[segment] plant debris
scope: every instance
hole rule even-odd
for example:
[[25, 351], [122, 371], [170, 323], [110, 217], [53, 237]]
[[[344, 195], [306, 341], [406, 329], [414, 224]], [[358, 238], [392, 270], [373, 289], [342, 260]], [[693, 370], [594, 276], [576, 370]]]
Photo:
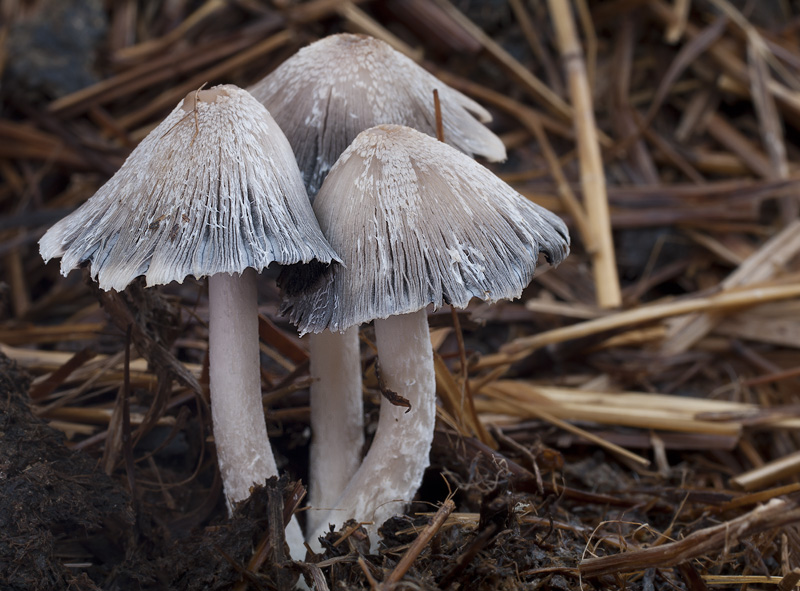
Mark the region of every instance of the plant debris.
[[[800, 580], [800, 168], [800, 8], [797, 3], [727, 0], [369, 1], [321, 0], [85, 3], [20, 0], [0, 7], [0, 573], [3, 590], [100, 589], [292, 589], [300, 578], [323, 589], [526, 590], [796, 589]], [[284, 477], [268, 481], [228, 517], [218, 472], [208, 410], [207, 293], [195, 279], [146, 290], [139, 280], [123, 293], [98, 293], [79, 271], [61, 278], [57, 263], [43, 264], [36, 244], [47, 229], [98, 190], [137, 145], [189, 91], [225, 83], [249, 88], [302, 47], [327, 34], [359, 32], [381, 39], [490, 111], [509, 155], [507, 163], [483, 163], [528, 198], [566, 219], [573, 238], [571, 255], [555, 271], [542, 264], [520, 300], [493, 305], [473, 301], [466, 311], [430, 310], [439, 405], [431, 463], [414, 504], [380, 526], [381, 544], [371, 548], [362, 523], [326, 533], [321, 552], [296, 563], [287, 559], [282, 527], [294, 513], [303, 522], [308, 463], [308, 356], [306, 344], [281, 314], [276, 268], [259, 276], [263, 400], [276, 459]], [[368, 439], [373, 432], [383, 388], [376, 372], [372, 327], [361, 330]]]

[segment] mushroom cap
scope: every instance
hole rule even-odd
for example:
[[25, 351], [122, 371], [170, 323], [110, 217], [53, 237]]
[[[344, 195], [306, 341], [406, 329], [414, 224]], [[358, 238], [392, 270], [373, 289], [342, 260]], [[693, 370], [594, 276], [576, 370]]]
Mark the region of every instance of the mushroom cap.
[[229, 84], [191, 93], [136, 147], [116, 174], [77, 210], [54, 225], [40, 240], [40, 253], [45, 260], [62, 256], [61, 271], [64, 275], [85, 261], [91, 262], [91, 274], [101, 288], [122, 290], [136, 277], [144, 273], [148, 286], [182, 280], [188, 275], [199, 277], [223, 273], [242, 273], [248, 266], [260, 270], [274, 262], [285, 264], [316, 260], [326, 264], [339, 258], [325, 240], [314, 216], [289, 142], [263, 105], [244, 90]]
[[459, 151], [417, 131], [401, 126], [383, 125], [362, 132], [341, 156], [326, 178], [314, 204], [315, 215], [333, 248], [342, 256], [344, 265], [322, 269], [317, 266], [284, 268], [280, 282], [285, 294], [284, 311], [302, 332], [339, 331], [375, 319], [414, 312], [432, 303], [437, 308], [446, 303], [463, 309], [474, 296], [490, 302], [518, 297], [532, 279], [540, 251], [555, 266], [568, 255], [570, 241], [566, 226], [559, 217], [526, 199], [487, 169]]
[[438, 89], [446, 138], [448, 143], [468, 154], [482, 156], [491, 161], [505, 161], [506, 152], [502, 141], [480, 122], [491, 122], [491, 115], [476, 102], [442, 82], [411, 60], [384, 42], [368, 36], [351, 34], [337, 34], [322, 39], [300, 50], [264, 79], [248, 90], [267, 107], [286, 133], [295, 153], [312, 199], [317, 192], [326, 174], [339, 156], [361, 131], [380, 124], [399, 124], [411, 127], [436, 137], [433, 90]]

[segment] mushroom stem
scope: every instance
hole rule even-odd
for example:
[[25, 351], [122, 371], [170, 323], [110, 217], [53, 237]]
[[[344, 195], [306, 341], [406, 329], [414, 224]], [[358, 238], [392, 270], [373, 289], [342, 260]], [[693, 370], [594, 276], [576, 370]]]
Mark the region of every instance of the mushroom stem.
[[228, 507], [231, 512], [235, 503], [250, 497], [250, 486], [277, 474], [277, 468], [268, 439], [261, 398], [260, 359], [258, 346], [256, 272], [248, 268], [241, 276], [222, 273], [209, 277], [209, 372], [212, 416], [215, 442]]
[[[209, 372], [211, 407], [215, 443], [228, 509], [232, 513], [234, 504], [250, 496], [250, 487], [279, 474], [268, 438], [261, 395], [260, 360], [258, 333], [256, 271], [249, 267], [241, 275], [222, 273], [209, 276]], [[299, 525], [294, 517], [285, 532], [293, 557], [302, 559], [305, 555]]]
[[310, 387], [311, 424], [312, 438], [310, 453], [309, 497], [308, 504], [311, 510], [307, 512], [307, 531], [314, 531], [320, 526], [327, 513], [335, 504], [360, 465], [362, 449], [364, 444], [362, 387], [359, 336], [358, 327], [352, 327], [341, 334], [326, 330], [321, 333], [310, 335], [310, 375], [313, 380]]
[[372, 543], [377, 542], [377, 529], [387, 518], [401, 511], [406, 502], [413, 497], [421, 482], [424, 471], [428, 464], [435, 423], [435, 374], [426, 311], [422, 309], [416, 312], [375, 320], [375, 333], [381, 372], [386, 388], [408, 399], [411, 404], [410, 411], [392, 404], [384, 398], [381, 403], [380, 417], [375, 437], [366, 457], [342, 494], [334, 511], [328, 513], [322, 526], [315, 530], [309, 541], [312, 547], [318, 547], [317, 537], [325, 533], [329, 522], [339, 525], [348, 518], [373, 522], [370, 532]]

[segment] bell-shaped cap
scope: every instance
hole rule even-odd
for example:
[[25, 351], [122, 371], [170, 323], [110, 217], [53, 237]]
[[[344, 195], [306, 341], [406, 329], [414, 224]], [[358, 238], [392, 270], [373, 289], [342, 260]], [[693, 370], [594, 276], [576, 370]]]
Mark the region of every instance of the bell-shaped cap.
[[439, 90], [445, 138], [449, 144], [470, 155], [480, 155], [491, 161], [505, 161], [506, 152], [502, 141], [480, 122], [491, 122], [491, 115], [476, 102], [442, 82], [384, 42], [364, 35], [336, 34], [322, 39], [300, 50], [264, 79], [248, 90], [265, 105], [285, 132], [294, 150], [310, 195], [314, 196], [334, 162], [361, 131], [380, 124], [401, 124], [436, 137], [433, 89]]
[[40, 241], [40, 253], [45, 260], [60, 256], [62, 275], [88, 260], [92, 275], [103, 289], [123, 290], [136, 276], [145, 275], [148, 286], [182, 280], [188, 275], [199, 277], [223, 273], [240, 273], [249, 267], [260, 270], [274, 262], [286, 264], [316, 260], [324, 264], [339, 259], [326, 241], [314, 217], [300, 173], [288, 141], [265, 107], [244, 90], [228, 84], [190, 93], [133, 151], [118, 172], [77, 210], [53, 226]]
[[383, 125], [362, 132], [337, 161], [324, 182], [313, 206], [321, 227], [333, 248], [342, 256], [344, 265], [327, 268], [295, 266], [285, 269], [280, 281], [286, 297], [284, 310], [303, 332], [318, 332], [327, 328], [338, 332], [373, 319], [414, 312], [432, 303], [436, 307], [446, 303], [463, 309], [474, 296], [490, 302], [518, 297], [532, 279], [540, 251], [555, 266], [568, 255], [570, 239], [562, 219], [528, 200], [467, 155], [424, 134], [403, 126]]

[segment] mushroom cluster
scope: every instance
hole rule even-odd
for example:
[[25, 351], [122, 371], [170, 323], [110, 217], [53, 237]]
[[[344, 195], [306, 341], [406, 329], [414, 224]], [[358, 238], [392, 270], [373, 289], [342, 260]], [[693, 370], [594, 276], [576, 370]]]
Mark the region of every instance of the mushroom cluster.
[[[434, 373], [426, 307], [448, 304], [464, 308], [474, 296], [489, 301], [518, 297], [533, 276], [540, 252], [555, 266], [569, 253], [569, 236], [562, 220], [521, 196], [471, 157], [505, 160], [503, 142], [485, 126], [490, 113], [378, 39], [342, 33], [309, 45], [248, 91], [229, 85], [191, 92], [133, 151], [119, 171], [77, 210], [53, 226], [39, 242], [44, 260], [60, 257], [62, 274], [86, 262], [101, 289], [121, 290], [142, 274], [149, 286], [184, 280], [187, 276], [208, 277], [210, 386], [214, 437], [228, 508], [247, 497], [252, 485], [278, 473], [264, 422], [259, 365], [256, 274], [273, 262], [283, 265], [284, 310], [303, 333], [310, 331], [312, 432], [307, 538], [314, 547], [328, 525], [353, 518], [378, 525], [412, 499], [427, 465], [436, 416]], [[377, 434], [362, 461], [363, 422], [359, 324], [374, 321], [379, 364], [385, 386], [410, 402], [409, 413], [382, 400]], [[294, 559], [304, 556], [303, 537], [294, 518], [286, 531]], [[447, 144], [437, 141], [433, 91], [440, 95]]]
[[[360, 132], [380, 124], [401, 124], [435, 136], [437, 119], [433, 99], [434, 89], [440, 94], [446, 138], [451, 145], [468, 154], [481, 156], [491, 161], [503, 161], [507, 155], [502, 141], [483, 124], [491, 120], [490, 114], [475, 101], [444, 84], [410, 59], [380, 40], [365, 35], [339, 34], [324, 38], [303, 48], [249, 90], [265, 105], [285, 132], [294, 150], [312, 202], [329, 170]], [[363, 428], [362, 388], [358, 325], [354, 324], [350, 328], [327, 330], [310, 335], [311, 415], [311, 438], [307, 530], [314, 531], [325, 522], [328, 510], [337, 506], [340, 497], [360, 466], [364, 441]]]
[[[489, 300], [516, 297], [532, 278], [539, 249], [556, 265], [568, 253], [569, 237], [562, 221], [523, 198], [468, 156], [478, 155], [495, 162], [507, 157], [502, 141], [484, 125], [492, 116], [474, 101], [446, 85], [382, 41], [362, 35], [339, 34], [309, 44], [250, 89], [283, 127], [293, 148], [324, 233], [345, 262], [343, 273], [311, 267], [287, 269], [282, 280], [287, 302], [284, 309], [303, 332], [311, 332], [311, 445], [307, 539], [313, 548], [329, 523], [340, 524], [352, 518], [379, 524], [413, 497], [427, 465], [435, 420], [435, 387], [425, 306], [449, 303], [463, 308], [473, 296]], [[361, 368], [359, 361], [358, 325], [375, 320], [380, 366], [388, 387], [413, 402], [408, 414], [383, 399], [377, 433], [365, 459], [360, 461], [363, 441]], [[435, 90], [439, 93], [446, 146], [435, 141], [437, 119], [433, 97]]]
[[[266, 106], [284, 130], [295, 152], [312, 202], [331, 167], [359, 133], [376, 125], [395, 124], [405, 125], [431, 135], [436, 135], [436, 115], [433, 100], [434, 89], [440, 94], [446, 136], [451, 145], [468, 154], [482, 156], [491, 161], [506, 160], [506, 151], [502, 141], [483, 124], [491, 120], [491, 115], [475, 101], [443, 83], [405, 56], [382, 41], [363, 35], [341, 34], [326, 37], [303, 48], [249, 90]], [[312, 532], [324, 523], [329, 509], [337, 507], [340, 496], [360, 466], [364, 441], [360, 352], [357, 324], [345, 329], [325, 330], [310, 336], [311, 364], [311, 442], [307, 523], [307, 531]]]
[[328, 522], [340, 524], [350, 518], [379, 525], [412, 498], [427, 467], [435, 420], [435, 375], [425, 307], [448, 304], [463, 309], [474, 296], [489, 302], [518, 297], [532, 279], [540, 251], [551, 265], [558, 265], [569, 252], [569, 234], [560, 218], [526, 199], [475, 160], [432, 137], [400, 125], [381, 125], [362, 132], [341, 156], [327, 176], [314, 203], [314, 211], [329, 242], [342, 257], [344, 265], [322, 269], [313, 266], [287, 268], [281, 281], [287, 298], [285, 310], [302, 332], [339, 331], [374, 320], [378, 362], [386, 387], [411, 402], [408, 411], [382, 399], [378, 430], [364, 461], [331, 510], [309, 537], [323, 535]]

